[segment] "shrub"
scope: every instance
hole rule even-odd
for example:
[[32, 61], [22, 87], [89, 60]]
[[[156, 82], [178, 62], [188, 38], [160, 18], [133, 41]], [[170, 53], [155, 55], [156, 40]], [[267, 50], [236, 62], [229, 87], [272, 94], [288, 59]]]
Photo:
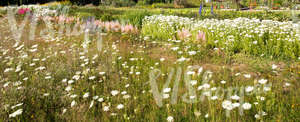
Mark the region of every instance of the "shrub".
[[123, 7], [134, 6], [135, 4], [136, 3], [130, 0], [115, 0], [111, 2], [111, 5], [115, 7]]
[[84, 5], [88, 4], [99, 5], [100, 3], [100, 1], [98, 0], [70, 0], [71, 3], [77, 5]]
[[147, 1], [139, 0], [141, 1], [138, 1], [136, 5], [138, 6], [142, 6], [147, 5]]
[[92, 13], [84, 12], [79, 12], [75, 14], [78, 16], [76, 17], [82, 18], [86, 18], [92, 17], [96, 16]]
[[160, 3], [154, 3], [153, 5], [152, 3], [152, 8], [174, 8], [174, 4], [170, 4]]

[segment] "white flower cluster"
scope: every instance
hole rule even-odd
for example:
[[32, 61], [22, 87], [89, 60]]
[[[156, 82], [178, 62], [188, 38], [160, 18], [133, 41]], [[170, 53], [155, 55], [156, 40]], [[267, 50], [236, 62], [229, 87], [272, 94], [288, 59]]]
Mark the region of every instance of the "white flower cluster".
[[[215, 49], [229, 49], [234, 50], [239, 47], [244, 51], [248, 53], [255, 54], [260, 54], [262, 57], [266, 51], [270, 51], [271, 55], [282, 55], [293, 58], [299, 58], [298, 48], [297, 46], [300, 42], [300, 28], [299, 24], [296, 24], [291, 21], [279, 22], [281, 21], [265, 20], [253, 19], [245, 18], [227, 19], [223, 20], [213, 19], [195, 20], [192, 18], [174, 16], [154, 15], [147, 17], [143, 20], [143, 27], [142, 31], [144, 35], [149, 37], [156, 38], [163, 40], [171, 39], [175, 36], [186, 35], [182, 37], [186, 40], [196, 40], [197, 36], [202, 37], [201, 39], [206, 41], [216, 47]], [[204, 38], [199, 31], [204, 33], [209, 38]], [[284, 49], [280, 47], [287, 47]], [[286, 54], [293, 54], [291, 55], [284, 55]]]

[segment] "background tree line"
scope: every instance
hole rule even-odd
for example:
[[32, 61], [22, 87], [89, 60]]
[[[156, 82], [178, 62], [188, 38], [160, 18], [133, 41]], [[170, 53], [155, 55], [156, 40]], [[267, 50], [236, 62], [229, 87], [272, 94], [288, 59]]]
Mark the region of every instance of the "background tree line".
[[62, 0], [0, 0], [0, 6], [15, 5], [21, 5], [26, 4], [24, 5], [29, 4], [39, 4], [37, 3], [42, 4], [54, 1], [64, 1]]
[[[78, 5], [84, 5], [89, 4], [98, 5], [102, 4], [104, 5], [121, 4], [128, 4], [133, 5], [139, 3], [143, 4], [150, 5], [154, 3], [169, 3], [182, 4], [186, 2], [188, 0], [0, 0], [0, 6], [15, 5], [19, 5], [36, 4], [42, 4], [55, 1], [70, 1], [70, 3]], [[202, 0], [197, 0], [200, 1]]]

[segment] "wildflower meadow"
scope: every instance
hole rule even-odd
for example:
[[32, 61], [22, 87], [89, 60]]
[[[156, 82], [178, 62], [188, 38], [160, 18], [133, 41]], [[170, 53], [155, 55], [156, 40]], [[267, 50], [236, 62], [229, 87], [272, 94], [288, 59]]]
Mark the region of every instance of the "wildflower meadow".
[[[100, 6], [90, 5], [75, 5], [72, 1], [54, 2], [42, 4], [22, 5], [7, 5], [0, 8], [0, 121], [69, 121], [130, 122], [202, 122], [206, 121], [227, 122], [275, 121], [282, 122], [296, 122], [300, 120], [300, 26], [295, 15], [298, 10], [291, 9], [277, 10], [266, 10], [258, 8], [253, 10], [239, 11], [239, 15], [226, 18], [222, 18], [221, 13], [228, 15], [236, 10], [226, 9], [220, 9], [204, 6], [200, 12], [198, 7], [184, 8], [189, 3], [183, 4], [175, 0], [175, 5], [168, 3], [147, 3], [137, 2], [135, 6], [129, 6], [136, 1], [126, 3], [127, 7], [117, 7], [112, 5], [123, 5], [117, 2], [109, 6], [110, 2], [102, 2]], [[286, 19], [286, 14], [292, 17]]]

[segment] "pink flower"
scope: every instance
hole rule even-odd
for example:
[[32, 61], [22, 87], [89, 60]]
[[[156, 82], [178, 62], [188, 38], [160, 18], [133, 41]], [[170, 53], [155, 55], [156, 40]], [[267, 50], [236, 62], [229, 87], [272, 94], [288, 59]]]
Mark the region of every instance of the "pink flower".
[[101, 26], [101, 21], [100, 20], [96, 20], [94, 23], [95, 25], [100, 26]]
[[18, 14], [22, 14], [21, 15], [25, 13], [25, 10], [22, 8], [18, 10]]
[[124, 33], [132, 33], [136, 32], [136, 28], [134, 26], [130, 25], [126, 25], [121, 27], [121, 31]]
[[116, 22], [105, 22], [104, 25], [103, 25], [108, 32], [111, 31], [117, 32], [118, 31], [122, 28], [121, 27], [120, 23]]
[[17, 11], [19, 12], [17, 13], [22, 15], [26, 13], [26, 12], [30, 12], [30, 9], [28, 8], [21, 8]]
[[67, 17], [66, 22], [67, 23], [73, 23], [75, 19], [73, 18], [75, 17]]
[[102, 22], [99, 20], [97, 20], [93, 23], [96, 25], [101, 27], [102, 28], [106, 28], [104, 29], [108, 32], [116, 32], [129, 33], [133, 33], [137, 32], [137, 28], [129, 24], [127, 25], [122, 25], [118, 22]]
[[120, 23], [116, 22], [111, 22], [111, 28], [115, 31], [117, 32], [118, 31], [122, 28], [121, 27]]
[[25, 8], [25, 12], [30, 12], [31, 10], [29, 8]]
[[183, 29], [180, 31], [179, 30], [177, 34], [180, 40], [181, 38], [183, 40], [190, 37], [191, 36], [191, 32], [190, 34], [189, 30]]
[[105, 22], [104, 25], [105, 29], [109, 32], [111, 30], [111, 26], [110, 22]]
[[198, 31], [197, 38], [197, 40], [200, 40], [205, 41], [206, 39], [205, 33], [201, 31]]
[[58, 19], [59, 22], [64, 22], [66, 20], [65, 16], [59, 16]]

